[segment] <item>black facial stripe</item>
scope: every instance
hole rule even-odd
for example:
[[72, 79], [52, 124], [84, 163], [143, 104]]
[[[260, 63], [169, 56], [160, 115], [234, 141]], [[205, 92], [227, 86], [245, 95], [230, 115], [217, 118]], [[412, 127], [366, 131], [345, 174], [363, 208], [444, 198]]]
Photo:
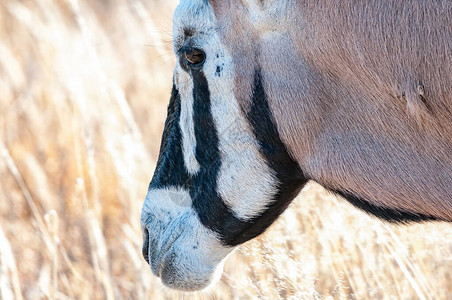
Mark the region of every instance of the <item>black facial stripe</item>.
[[296, 163], [289, 154], [286, 147], [279, 137], [273, 117], [269, 108], [263, 87], [260, 72], [256, 72], [252, 109], [247, 113], [247, 117], [259, 142], [261, 152], [274, 172], [278, 182], [277, 191], [272, 202], [260, 216], [247, 221], [238, 219], [217, 193], [217, 180], [221, 164], [218, 133], [211, 112], [210, 93], [207, 80], [201, 70], [191, 70], [194, 87], [193, 92], [194, 104], [193, 115], [196, 143], [195, 155], [200, 167], [199, 172], [193, 176], [187, 173], [184, 163], [182, 145], [182, 137], [179, 125], [181, 101], [176, 88], [174, 86], [168, 112], [168, 116], [165, 126], [160, 154], [156, 170], [149, 188], [181, 187], [188, 190], [192, 199], [192, 205], [203, 225], [218, 233], [225, 245], [234, 246], [245, 242], [259, 235], [267, 229], [284, 210], [307, 181]]
[[196, 158], [200, 166], [200, 170], [193, 179], [193, 187], [190, 191], [191, 198], [193, 199], [193, 206], [202, 224], [208, 228], [218, 233], [225, 245], [237, 245], [234, 239], [243, 229], [248, 224], [235, 217], [233, 213], [226, 205], [217, 192], [217, 179], [221, 164], [221, 160], [219, 150], [219, 140], [218, 133], [211, 112], [210, 92], [206, 78], [202, 71], [191, 70], [194, 84], [193, 94], [194, 102], [194, 121], [195, 135], [197, 144], [196, 151]]
[[159, 156], [155, 172], [149, 188], [155, 189], [169, 187], [167, 186], [180, 187], [184, 187], [191, 184], [189, 175], [186, 171], [184, 164], [182, 148], [182, 137], [179, 122], [180, 118], [181, 102], [180, 96], [177, 89], [173, 83], [173, 85], [170, 102], [168, 108], [167, 120], [166, 118], [161, 144]]
[[217, 180], [221, 164], [221, 160], [219, 152], [219, 140], [218, 133], [211, 112], [210, 94], [207, 81], [202, 71], [192, 71], [194, 86], [193, 94], [194, 98], [194, 113], [195, 133], [197, 144], [196, 157], [200, 165], [200, 171], [193, 179], [194, 188], [190, 190], [190, 194], [193, 200], [193, 207], [197, 213], [200, 220], [203, 225], [218, 233], [225, 245], [234, 246], [241, 244], [253, 238], [262, 233], [275, 218], [268, 217], [266, 212], [263, 217], [263, 222], [256, 222], [256, 220], [244, 221], [237, 218], [231, 210], [224, 202], [219, 195], [217, 191]]
[[[249, 111], [245, 113], [248, 121], [252, 128], [253, 133], [259, 144], [261, 153], [272, 170], [277, 180], [277, 191], [264, 213], [257, 217], [249, 221], [246, 230], [248, 236], [254, 237], [260, 234], [274, 222], [298, 194], [303, 186], [307, 183], [308, 179], [304, 175], [297, 162], [291, 157], [286, 146], [281, 139], [277, 129], [274, 117], [269, 107], [268, 100], [264, 89], [261, 71], [258, 68], [255, 73], [252, 103]], [[240, 241], [242, 244], [245, 240]]]
[[261, 152], [272, 169], [278, 181], [277, 190], [273, 200], [264, 212], [259, 216], [247, 221], [239, 220], [226, 205], [217, 192], [217, 185], [216, 181], [221, 165], [221, 161], [218, 148], [218, 134], [211, 114], [210, 103], [210, 94], [207, 81], [202, 71], [192, 71], [194, 83], [194, 111], [195, 133], [197, 144], [196, 157], [200, 165], [200, 171], [193, 180], [194, 188], [190, 193], [193, 200], [193, 205], [203, 225], [219, 233], [224, 244], [234, 246], [245, 242], [263, 233], [278, 217], [287, 207], [290, 202], [298, 193], [307, 180], [298, 166], [297, 162], [290, 156], [286, 147], [280, 138], [264, 92], [260, 71], [256, 72], [251, 110], [247, 114], [247, 118], [259, 143]]
[[218, 233], [225, 245], [234, 245], [231, 238], [237, 236], [247, 224], [236, 218], [232, 212], [225, 204], [216, 192], [217, 188], [216, 182], [221, 163], [218, 147], [218, 137], [210, 109], [210, 94], [207, 81], [202, 71], [192, 71], [194, 86], [193, 92], [194, 100], [194, 113], [193, 117], [197, 144], [195, 155], [201, 170], [194, 176], [190, 175], [186, 170], [184, 163], [182, 144], [182, 136], [179, 123], [181, 106], [181, 100], [178, 92], [174, 84], [168, 111], [168, 115], [165, 124], [157, 167], [149, 188], [154, 189], [173, 187], [179, 187], [188, 190], [192, 199], [192, 205], [203, 225]]
[[396, 223], [406, 223], [415, 222], [432, 221], [436, 220], [441, 221], [441, 219], [432, 216], [408, 212], [403, 210], [376, 206], [372, 204], [364, 199], [357, 197], [350, 193], [344, 191], [336, 190], [330, 190], [338, 194], [344, 198], [356, 207], [372, 215], [389, 222]]

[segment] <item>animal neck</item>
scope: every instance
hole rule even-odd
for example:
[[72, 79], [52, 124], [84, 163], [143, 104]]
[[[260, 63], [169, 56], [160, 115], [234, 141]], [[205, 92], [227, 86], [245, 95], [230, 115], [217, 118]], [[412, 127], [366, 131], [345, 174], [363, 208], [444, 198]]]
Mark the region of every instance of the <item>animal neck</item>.
[[[379, 18], [395, 12], [378, 10], [379, 6], [362, 3], [354, 10], [369, 14], [371, 8], [373, 17], [365, 19], [353, 19], [351, 10], [342, 4], [334, 8], [325, 2], [315, 7], [304, 2], [303, 12], [294, 4], [295, 13], [289, 14], [272, 30], [261, 30], [264, 26], [256, 26], [256, 22], [244, 17], [247, 12], [236, 11], [236, 18], [222, 24], [224, 39], [236, 63], [236, 94], [244, 111], [249, 111], [253, 103], [249, 96], [256, 70], [260, 70], [263, 89], [281, 141], [293, 159], [299, 166], [302, 174], [350, 200], [353, 204], [375, 215], [399, 215], [404, 217], [393, 221], [414, 220], [435, 219], [452, 220], [452, 131], [449, 124], [452, 118], [450, 93], [444, 90], [452, 85], [450, 75], [452, 71], [441, 53], [416, 43], [408, 34], [409, 24], [392, 17], [398, 25], [377, 27]], [[421, 52], [431, 60], [441, 62], [428, 68], [415, 68], [406, 61], [426, 61], [427, 57], [418, 57]], [[382, 39], [389, 34], [397, 37], [401, 43], [387, 43]], [[439, 31], [435, 33], [445, 41], [452, 39], [447, 31]], [[449, 53], [452, 49], [444, 43], [440, 48]], [[444, 81], [448, 82], [445, 87], [437, 84]], [[427, 45], [433, 45], [439, 42], [431, 40]], [[422, 96], [418, 93], [421, 82]], [[431, 28], [444, 28], [433, 24]], [[439, 15], [430, 20], [442, 19]], [[401, 41], [410, 45], [404, 48]], [[363, 30], [372, 34], [361, 34]]]

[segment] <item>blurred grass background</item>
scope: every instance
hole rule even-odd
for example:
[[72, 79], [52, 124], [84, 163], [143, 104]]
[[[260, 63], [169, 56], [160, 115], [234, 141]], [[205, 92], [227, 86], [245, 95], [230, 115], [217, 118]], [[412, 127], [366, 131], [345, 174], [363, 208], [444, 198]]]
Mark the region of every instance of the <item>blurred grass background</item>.
[[314, 184], [309, 185], [274, 226], [263, 236], [244, 245], [228, 259], [221, 282], [206, 292], [183, 294], [166, 290], [153, 275], [141, 256], [140, 209], [155, 165], [170, 92], [174, 59], [171, 48], [171, 15], [177, 1], [161, 0], [1, 0], [0, 8], [0, 299], [340, 299], [452, 299], [452, 225], [435, 223], [398, 227], [385, 224], [368, 216]]

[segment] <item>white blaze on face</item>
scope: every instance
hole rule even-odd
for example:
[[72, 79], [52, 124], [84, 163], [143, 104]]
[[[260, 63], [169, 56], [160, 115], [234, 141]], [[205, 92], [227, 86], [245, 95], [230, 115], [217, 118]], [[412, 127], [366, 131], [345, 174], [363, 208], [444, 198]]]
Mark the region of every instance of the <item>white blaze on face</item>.
[[[231, 58], [216, 36], [207, 47], [217, 48], [215, 52], [220, 56], [213, 55], [213, 59], [206, 61], [204, 68], [206, 77], [208, 81], [211, 94], [211, 103], [212, 115], [215, 122], [219, 140], [219, 148], [221, 156], [221, 167], [217, 181], [218, 191], [223, 200], [232, 210], [237, 217], [243, 220], [247, 220], [260, 215], [265, 209], [276, 193], [275, 188], [275, 179], [269, 167], [259, 151], [259, 146], [240, 108], [234, 93], [234, 68]], [[217, 74], [218, 67], [222, 72]]]
[[196, 147], [196, 140], [194, 128], [193, 111], [193, 82], [189, 74], [182, 70], [178, 64], [175, 71], [175, 84], [178, 89], [181, 100], [181, 111], [179, 124], [181, 129], [182, 139], [182, 144], [185, 166], [189, 174], [194, 175], [198, 172], [200, 167], [195, 155]]

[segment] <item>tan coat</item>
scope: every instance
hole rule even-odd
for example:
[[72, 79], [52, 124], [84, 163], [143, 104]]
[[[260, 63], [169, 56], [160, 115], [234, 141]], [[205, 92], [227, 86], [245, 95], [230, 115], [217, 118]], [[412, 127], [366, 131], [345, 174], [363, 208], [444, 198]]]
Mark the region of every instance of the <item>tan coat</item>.
[[233, 56], [236, 68], [235, 94], [244, 111], [248, 110], [255, 68], [260, 68], [263, 76], [265, 88], [281, 137], [302, 169], [310, 178], [331, 189], [345, 191], [365, 199], [374, 205], [403, 210], [452, 221], [452, 1], [428, 1], [378, 0], [358, 1], [326, 0], [304, 1], [211, 0], [224, 42]]

